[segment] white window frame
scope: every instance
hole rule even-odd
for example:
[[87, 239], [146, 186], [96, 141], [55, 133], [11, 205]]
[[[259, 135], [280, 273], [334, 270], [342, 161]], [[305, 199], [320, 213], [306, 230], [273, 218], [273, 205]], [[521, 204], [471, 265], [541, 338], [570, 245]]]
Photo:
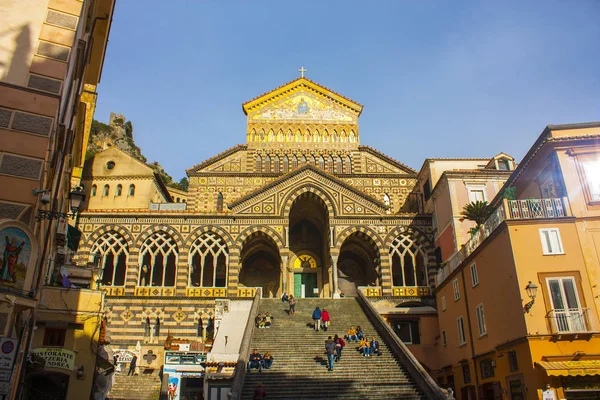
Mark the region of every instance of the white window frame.
[[458, 279], [454, 279], [453, 282], [454, 300], [454, 301], [458, 301], [460, 298], [460, 292], [459, 288]]
[[465, 345], [466, 343], [466, 338], [464, 324], [464, 320], [463, 316], [461, 316], [457, 318], [457, 326], [458, 334], [459, 346]]
[[485, 320], [485, 316], [483, 303], [481, 303], [477, 305], [476, 310], [479, 333], [480, 338], [481, 337], [487, 335], [487, 330]]
[[473, 193], [473, 192], [477, 191], [481, 191], [483, 196], [483, 199], [479, 201], [489, 201], [487, 199], [486, 186], [485, 184], [467, 184], [466, 187], [468, 192], [469, 202], [473, 202], [478, 201], [478, 200], [474, 198]]
[[447, 346], [447, 339], [446, 330], [442, 330], [442, 338], [443, 346]]
[[[540, 228], [539, 230], [543, 253], [545, 255], [560, 255], [565, 254], [563, 246], [559, 228]], [[548, 244], [548, 240], [551, 240], [550, 233], [556, 233], [556, 237], [557, 241], [558, 249], [549, 248]], [[548, 233], [548, 239], [546, 237], [546, 233]], [[549, 246], [552, 247], [552, 242]]]
[[445, 311], [447, 307], [446, 306], [446, 300], [445, 296], [442, 296], [441, 299], [441, 307], [443, 311]]
[[472, 287], [476, 287], [479, 283], [478, 273], [476, 265], [476, 263], [472, 263], [470, 267], [472, 282]]

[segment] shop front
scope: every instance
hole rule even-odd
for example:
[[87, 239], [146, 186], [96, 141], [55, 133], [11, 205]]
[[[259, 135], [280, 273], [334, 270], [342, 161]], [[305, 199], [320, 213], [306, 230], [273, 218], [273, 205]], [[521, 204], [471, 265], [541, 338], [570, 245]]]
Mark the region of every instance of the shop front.
[[[575, 361], [540, 361], [535, 364], [542, 368], [549, 377], [558, 377], [561, 386], [556, 390], [556, 399], [561, 398], [568, 400], [600, 400], [600, 360], [579, 360]], [[553, 388], [548, 388], [548, 393], [552, 392]], [[550, 393], [547, 398], [552, 399]]]

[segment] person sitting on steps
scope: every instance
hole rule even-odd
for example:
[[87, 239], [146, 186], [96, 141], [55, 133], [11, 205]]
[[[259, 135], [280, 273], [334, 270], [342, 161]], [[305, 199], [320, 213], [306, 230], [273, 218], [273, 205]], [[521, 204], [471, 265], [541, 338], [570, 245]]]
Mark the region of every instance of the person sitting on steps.
[[272, 321], [274, 318], [267, 312], [264, 317], [264, 327], [266, 328], [270, 328], [272, 323]]
[[377, 354], [377, 356], [381, 356], [381, 352], [380, 349], [379, 344], [375, 337], [373, 337], [371, 342], [370, 343], [370, 353], [373, 354]]
[[262, 321], [262, 315], [260, 314], [258, 314], [255, 319], [255, 326], [260, 328], [260, 325]]
[[356, 335], [359, 341], [360, 340], [364, 338], [365, 338], [364, 332], [363, 332], [361, 327], [359, 326], [361, 325], [357, 325], [356, 330]]
[[364, 338], [360, 340], [359, 347], [358, 346], [359, 351], [363, 354], [363, 357], [370, 357], [370, 349], [369, 342], [365, 339]]
[[358, 341], [357, 334], [357, 332], [354, 326], [351, 326], [349, 330], [347, 332], [347, 338], [348, 342], [354, 341], [352, 340]]
[[254, 349], [252, 354], [250, 355], [248, 363], [247, 372], [249, 373], [252, 367], [253, 368], [257, 368], [261, 373], [262, 371], [262, 364], [263, 366], [262, 360], [262, 356], [258, 353], [257, 349]]
[[274, 360], [270, 353], [271, 352], [266, 352], [263, 358], [263, 367], [266, 369], [270, 369], [273, 363], [273, 359]]
[[281, 298], [281, 301], [284, 302], [284, 303], [289, 301], [289, 297], [287, 293], [287, 292], [284, 291], [284, 292]]

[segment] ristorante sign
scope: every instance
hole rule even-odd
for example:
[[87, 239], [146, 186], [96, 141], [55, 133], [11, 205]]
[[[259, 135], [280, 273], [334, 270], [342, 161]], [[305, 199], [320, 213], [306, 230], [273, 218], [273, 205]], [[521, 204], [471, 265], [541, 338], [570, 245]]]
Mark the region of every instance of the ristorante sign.
[[74, 369], [75, 357], [75, 352], [68, 350], [60, 348], [38, 348], [32, 350], [32, 354], [33, 353], [45, 360], [45, 368], [56, 368], [65, 369], [71, 371]]

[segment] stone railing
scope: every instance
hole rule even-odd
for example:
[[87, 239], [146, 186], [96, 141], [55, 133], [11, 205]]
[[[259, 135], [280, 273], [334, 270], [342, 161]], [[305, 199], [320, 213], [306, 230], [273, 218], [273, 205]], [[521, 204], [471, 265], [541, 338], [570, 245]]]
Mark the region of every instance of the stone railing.
[[100, 290], [101, 290], [105, 292], [107, 296], [123, 296], [125, 292], [125, 287], [107, 286], [101, 286]]
[[363, 310], [375, 328], [389, 347], [407, 373], [426, 398], [430, 400], [440, 400], [449, 398], [435, 382], [388, 324], [387, 324], [362, 291], [358, 291], [357, 299]]
[[459, 251], [452, 256], [438, 272], [436, 278], [436, 282], [438, 286], [467, 258], [476, 250], [485, 239], [490, 236], [501, 223], [505, 220], [552, 218], [559, 218], [567, 216], [567, 202], [566, 198], [547, 198], [541, 199], [509, 200], [504, 199], [501, 205], [495, 209], [489, 218], [480, 227], [462, 247]]
[[246, 298], [250, 298], [255, 297], [256, 294], [262, 292], [262, 288], [260, 287], [238, 287], [237, 292], [237, 297]]
[[186, 297], [227, 297], [227, 287], [187, 287], [186, 290]]
[[409, 297], [413, 296], [416, 297], [427, 296], [431, 294], [431, 288], [424, 286], [410, 287], [392, 287], [392, 296], [399, 297]]
[[234, 400], [239, 400], [241, 397], [246, 371], [246, 367], [249, 359], [250, 349], [254, 328], [255, 328], [254, 319], [258, 313], [261, 297], [262, 290], [259, 288], [255, 292], [253, 303], [249, 313], [248, 319], [245, 327], [244, 334], [240, 348], [240, 351], [235, 370], [229, 399]]

